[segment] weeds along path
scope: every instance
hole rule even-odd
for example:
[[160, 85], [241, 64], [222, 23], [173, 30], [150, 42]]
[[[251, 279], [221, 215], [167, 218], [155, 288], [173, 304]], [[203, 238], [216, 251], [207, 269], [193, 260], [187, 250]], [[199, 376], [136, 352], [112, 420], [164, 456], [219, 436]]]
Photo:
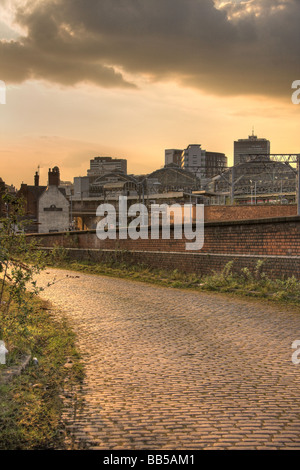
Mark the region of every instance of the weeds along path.
[[299, 366], [292, 363], [292, 343], [300, 337], [300, 310], [253, 300], [243, 300], [229, 296], [159, 287], [131, 281], [52, 269], [48, 269], [37, 277], [39, 284], [44, 286], [56, 276], [57, 282], [45, 289], [41, 296], [58, 307], [69, 319], [75, 331], [85, 367], [86, 375], [80, 395], [84, 405], [74, 412], [66, 403], [63, 418], [68, 431], [70, 448], [109, 449], [248, 449], [300, 449], [300, 423]]

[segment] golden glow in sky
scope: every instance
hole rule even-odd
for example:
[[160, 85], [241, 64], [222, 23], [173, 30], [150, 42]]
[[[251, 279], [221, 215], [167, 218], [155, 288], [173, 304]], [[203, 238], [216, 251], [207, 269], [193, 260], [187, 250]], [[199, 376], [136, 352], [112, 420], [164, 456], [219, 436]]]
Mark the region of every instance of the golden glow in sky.
[[[163, 166], [165, 148], [183, 148], [192, 143], [200, 143], [205, 150], [225, 152], [232, 164], [233, 141], [250, 135], [254, 125], [255, 135], [271, 140], [271, 153], [299, 152], [298, 136], [300, 106], [292, 105], [291, 83], [300, 77], [298, 28], [300, 17], [300, 6], [296, 0], [255, 0], [240, 2], [219, 2], [218, 10], [213, 0], [167, 0], [160, 2], [124, 0], [122, 10], [112, 7], [113, 0], [90, 0], [88, 10], [83, 1], [78, 0], [75, 7], [71, 0], [57, 0], [62, 8], [56, 9], [53, 0], [18, 2], [0, 0], [1, 11], [0, 32], [0, 78], [7, 84], [7, 103], [0, 106], [0, 175], [5, 182], [19, 186], [22, 181], [33, 185], [33, 176], [39, 164], [41, 168], [41, 183], [46, 184], [48, 167], [59, 165], [63, 180], [73, 180], [74, 176], [85, 175], [90, 159], [98, 155], [128, 158], [128, 173], [147, 173]], [[145, 5], [140, 11], [136, 5]]]

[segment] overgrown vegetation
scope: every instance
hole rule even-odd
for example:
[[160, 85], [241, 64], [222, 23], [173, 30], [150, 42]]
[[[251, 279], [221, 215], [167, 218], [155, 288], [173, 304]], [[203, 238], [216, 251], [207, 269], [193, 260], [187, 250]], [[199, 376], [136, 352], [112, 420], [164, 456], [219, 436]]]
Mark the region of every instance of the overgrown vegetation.
[[[60, 396], [64, 388], [78, 383], [83, 376], [78, 354], [75, 347], [75, 337], [63, 318], [58, 320], [50, 310], [48, 305], [39, 299], [38, 295], [41, 290], [36, 284], [35, 277], [45, 266], [46, 254], [37, 248], [35, 242], [28, 243], [22, 230], [23, 226], [22, 219], [24, 214], [22, 201], [14, 195], [7, 193], [2, 196], [2, 204], [6, 209], [6, 214], [0, 221], [0, 340], [4, 341], [9, 352], [6, 363], [0, 366], [0, 449], [45, 449], [63, 447], [63, 436], [59, 429], [62, 400]], [[7, 384], [3, 384], [2, 378], [6, 369], [19, 363], [25, 354], [37, 357], [38, 365], [31, 363], [25, 372]]]
[[293, 276], [287, 279], [271, 279], [264, 271], [264, 260], [258, 260], [253, 270], [245, 267], [240, 270], [235, 270], [234, 261], [229, 261], [221, 272], [214, 272], [210, 275], [200, 276], [196, 274], [186, 274], [176, 269], [172, 271], [161, 269], [150, 268], [143, 264], [130, 264], [122, 259], [122, 253], [111, 257], [104, 262], [80, 261], [73, 261], [68, 258], [68, 253], [66, 249], [61, 247], [56, 247], [50, 255], [48, 259], [48, 264], [59, 268], [68, 269], [94, 274], [117, 277], [152, 283], [164, 286], [176, 288], [183, 288], [204, 291], [210, 291], [262, 298], [274, 301], [282, 301], [297, 305], [300, 305], [300, 281]]
[[48, 305], [37, 298], [29, 298], [28, 303], [31, 309], [26, 319], [26, 326], [28, 342], [32, 356], [36, 357], [38, 361], [38, 367], [32, 363], [22, 374], [6, 385], [0, 385], [0, 450], [17, 450], [64, 449], [64, 434], [61, 422], [62, 400], [61, 396], [64, 392], [77, 387], [83, 377], [83, 373], [79, 355], [75, 346], [75, 336], [64, 319], [56, 319], [50, 311]]
[[13, 194], [6, 193], [2, 197], [2, 203], [6, 208], [6, 217], [1, 218], [0, 223], [0, 271], [1, 275], [0, 286], [0, 340], [6, 341], [11, 347], [12, 358], [15, 350], [22, 352], [28, 341], [28, 335], [26, 318], [31, 314], [31, 305], [28, 301], [28, 296], [33, 297], [37, 295], [40, 291], [34, 279], [35, 274], [39, 273], [41, 269], [45, 266], [45, 253], [36, 249], [36, 245], [33, 241], [27, 244], [25, 235], [22, 231], [24, 222], [21, 222], [24, 212], [23, 202]]

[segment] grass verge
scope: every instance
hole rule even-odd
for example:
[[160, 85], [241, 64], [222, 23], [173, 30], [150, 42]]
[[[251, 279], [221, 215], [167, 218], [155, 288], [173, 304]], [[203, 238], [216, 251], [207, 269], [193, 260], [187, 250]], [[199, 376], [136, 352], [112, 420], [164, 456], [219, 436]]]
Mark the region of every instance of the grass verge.
[[75, 336], [65, 320], [57, 317], [51, 310], [49, 304], [36, 297], [28, 296], [29, 312], [25, 318], [19, 319], [13, 308], [9, 321], [4, 321], [0, 317], [1, 323], [5, 323], [3, 330], [3, 338], [10, 352], [6, 365], [0, 365], [0, 377], [3, 369], [17, 363], [21, 355], [30, 351], [31, 355], [38, 359], [38, 367], [31, 363], [27, 369], [9, 383], [0, 385], [0, 450], [26, 450], [63, 449], [64, 443], [63, 433], [61, 428], [62, 394], [65, 389], [79, 383], [83, 377], [83, 371], [80, 362], [80, 358], [75, 346]]
[[252, 271], [246, 267], [237, 272], [234, 269], [234, 261], [229, 261], [221, 272], [214, 272], [210, 275], [200, 276], [194, 273], [190, 274], [183, 273], [176, 269], [172, 271], [150, 268], [142, 264], [134, 265], [112, 259], [106, 262], [74, 261], [70, 260], [66, 249], [59, 247], [59, 249], [53, 251], [53, 254], [49, 256], [49, 266], [92, 274], [123, 278], [155, 284], [168, 287], [177, 288], [191, 289], [199, 291], [211, 291], [270, 300], [271, 301], [282, 302], [300, 306], [300, 281], [293, 276], [287, 279], [270, 279], [263, 270], [265, 263], [259, 259]]

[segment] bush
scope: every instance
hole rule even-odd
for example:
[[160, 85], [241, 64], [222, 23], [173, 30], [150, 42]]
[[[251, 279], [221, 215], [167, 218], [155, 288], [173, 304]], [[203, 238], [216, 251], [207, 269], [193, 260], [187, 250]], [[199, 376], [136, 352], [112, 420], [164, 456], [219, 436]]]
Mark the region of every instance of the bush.
[[24, 215], [24, 205], [22, 200], [11, 194], [5, 193], [2, 197], [3, 204], [5, 205], [7, 213], [5, 218], [0, 219], [0, 271], [2, 274], [2, 278], [0, 282], [0, 339], [13, 343], [10, 348], [22, 348], [22, 344], [27, 341], [28, 333], [26, 319], [30, 314], [32, 309], [27, 293], [31, 296], [37, 295], [40, 291], [33, 276], [46, 266], [46, 258], [45, 254], [38, 250], [35, 242], [28, 243], [23, 229], [26, 222], [20, 222]]

